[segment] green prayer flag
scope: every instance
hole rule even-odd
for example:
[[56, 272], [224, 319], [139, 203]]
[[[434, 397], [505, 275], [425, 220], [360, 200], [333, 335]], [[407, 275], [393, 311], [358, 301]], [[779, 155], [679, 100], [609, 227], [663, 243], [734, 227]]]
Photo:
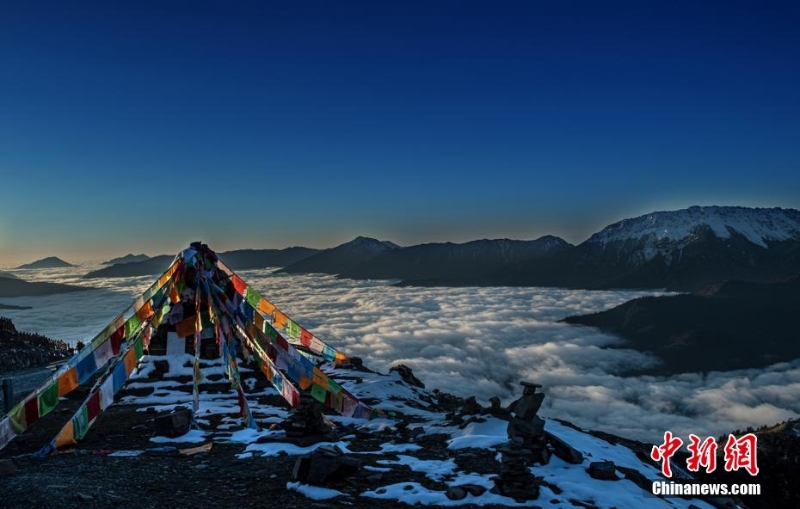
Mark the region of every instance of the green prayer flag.
[[27, 427], [25, 411], [25, 402], [23, 401], [15, 406], [8, 414], [12, 427], [17, 434], [24, 432]]
[[277, 339], [278, 333], [273, 327], [269, 326], [267, 326], [265, 331], [265, 335], [269, 338], [273, 340]]
[[246, 292], [246, 300], [249, 305], [255, 309], [258, 309], [259, 302], [261, 297], [252, 287], [248, 286]]
[[334, 380], [330, 378], [328, 380], [328, 389], [333, 393], [338, 393], [342, 391], [342, 387]]
[[323, 404], [325, 401], [327, 392], [324, 388], [317, 384], [313, 384], [311, 393], [314, 398], [315, 399]]
[[144, 353], [143, 350], [143, 338], [139, 337], [135, 343], [134, 345], [134, 349], [137, 361], [142, 357]]
[[56, 407], [58, 403], [58, 382], [56, 380], [38, 396], [39, 416], [42, 417], [46, 415]]
[[291, 337], [295, 337], [299, 336], [300, 332], [300, 328], [299, 325], [291, 320], [287, 320], [286, 329], [287, 334]]
[[137, 314], [133, 314], [125, 324], [125, 336], [127, 339], [131, 339], [141, 324], [141, 322]]
[[89, 427], [88, 408], [84, 403], [72, 419], [73, 427], [73, 433], [76, 440], [82, 440], [88, 431]]

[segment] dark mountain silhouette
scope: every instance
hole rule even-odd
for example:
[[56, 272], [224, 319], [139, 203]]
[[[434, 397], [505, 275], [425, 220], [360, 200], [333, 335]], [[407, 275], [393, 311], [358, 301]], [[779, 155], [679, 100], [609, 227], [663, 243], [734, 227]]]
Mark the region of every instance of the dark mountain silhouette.
[[234, 270], [240, 270], [255, 269], [277, 267], [284, 267], [305, 259], [319, 252], [319, 250], [305, 247], [291, 247], [283, 249], [248, 249], [236, 250], [219, 253], [220, 259]]
[[160, 274], [168, 268], [175, 256], [167, 255], [159, 255], [140, 262], [135, 262], [116, 264], [92, 271], [83, 276], [83, 278], [130, 277]]
[[147, 260], [150, 257], [145, 254], [141, 254], [135, 255], [131, 253], [120, 257], [114, 258], [110, 260], [102, 263], [105, 265], [111, 265], [125, 263], [138, 262]]
[[784, 281], [773, 283], [758, 283], [739, 281], [730, 281], [709, 286], [693, 294], [639, 298], [603, 312], [566, 318], [566, 323], [592, 326], [622, 336], [629, 347], [654, 353], [665, 363], [651, 373], [670, 374], [686, 372], [756, 368], [800, 358], [800, 318], [800, 278], [795, 276]]
[[546, 258], [532, 259], [503, 268], [491, 274], [465, 279], [450, 279], [443, 277], [426, 281], [408, 281], [403, 284], [436, 285], [467, 285], [549, 286], [594, 289], [627, 288], [664, 288], [681, 291], [693, 291], [714, 282], [733, 279], [767, 283], [800, 271], [800, 211], [789, 209], [766, 209], [735, 207], [692, 207], [670, 212], [658, 212], [612, 224], [579, 245]]
[[17, 269], [32, 269], [53, 268], [72, 267], [73, 265], [68, 263], [61, 259], [57, 257], [52, 256], [39, 260], [35, 261], [31, 263], [19, 266]]
[[[757, 446], [756, 451], [759, 470], [757, 478], [753, 478], [744, 468], [728, 472], [723, 468], [718, 468], [711, 474], [706, 473], [702, 467], [697, 475], [699, 482], [710, 483], [742, 484], [757, 482], [761, 485], [761, 495], [747, 497], [747, 507], [753, 509], [800, 508], [800, 491], [792, 488], [796, 483], [797, 473], [800, 469], [800, 419], [792, 419], [772, 426], [763, 426], [756, 429], [734, 430], [733, 434], [737, 437], [751, 432], [757, 436]], [[720, 450], [724, 447], [727, 435], [718, 440]]]
[[546, 236], [532, 241], [525, 241], [504, 239], [490, 240], [478, 240], [461, 244], [449, 243], [431, 243], [383, 251], [359, 264], [352, 269], [341, 274], [342, 276], [360, 279], [401, 279], [409, 281], [442, 278], [453, 280], [463, 280], [494, 273], [505, 267], [528, 260], [537, 259], [565, 251], [573, 246], [558, 237]]
[[278, 272], [291, 273], [314, 273], [341, 274], [351, 270], [361, 263], [383, 252], [398, 249], [397, 245], [388, 241], [381, 241], [374, 239], [360, 236], [351, 241], [332, 248], [321, 251], [309, 257], [284, 267]]
[[0, 278], [15, 279], [19, 279], [17, 276], [11, 273], [3, 271], [0, 271]]
[[0, 278], [0, 298], [32, 296], [38, 296], [88, 290], [93, 289], [88, 287], [46, 282], [28, 282], [21, 279]]

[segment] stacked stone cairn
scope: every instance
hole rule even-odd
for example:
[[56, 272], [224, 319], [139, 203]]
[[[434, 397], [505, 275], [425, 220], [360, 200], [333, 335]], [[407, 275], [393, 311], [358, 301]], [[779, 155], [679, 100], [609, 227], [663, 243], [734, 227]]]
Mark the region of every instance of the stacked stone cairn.
[[544, 420], [536, 415], [543, 402], [544, 394], [535, 392], [541, 385], [523, 381], [523, 396], [508, 406], [509, 420], [507, 431], [510, 441], [496, 448], [502, 454], [500, 474], [493, 478], [496, 492], [521, 502], [538, 498], [540, 479], [535, 477], [530, 471], [530, 466], [535, 463], [547, 464], [549, 457], [544, 429]]

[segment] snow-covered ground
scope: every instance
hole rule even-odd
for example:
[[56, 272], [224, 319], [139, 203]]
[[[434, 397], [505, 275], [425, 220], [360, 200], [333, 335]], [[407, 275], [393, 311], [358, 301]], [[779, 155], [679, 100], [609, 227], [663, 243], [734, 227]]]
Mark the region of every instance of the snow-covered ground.
[[[491, 491], [496, 473], [478, 473], [459, 466], [452, 456], [466, 448], [487, 449], [507, 442], [506, 421], [488, 415], [462, 428], [448, 421], [444, 414], [433, 409], [415, 409], [419, 405], [430, 406], [424, 400], [437, 397], [433, 393], [406, 384], [396, 375], [371, 374], [327, 367], [326, 371], [342, 380], [344, 386], [359, 398], [374, 397], [382, 401], [375, 408], [405, 412], [415, 419], [414, 427], [422, 427], [425, 435], [447, 435], [448, 451], [440, 459], [432, 459], [419, 444], [402, 441], [395, 432], [375, 451], [363, 451], [363, 446], [350, 448], [357, 440], [355, 435], [346, 436], [333, 443], [323, 442], [304, 447], [280, 441], [285, 436], [283, 430], [267, 430], [268, 425], [287, 416], [285, 410], [256, 402], [259, 396], [278, 394], [271, 388], [247, 393], [247, 399], [261, 430], [241, 429], [239, 419], [233, 416], [238, 411], [235, 391], [201, 395], [200, 423], [204, 430], [194, 430], [178, 438], [152, 437], [152, 443], [185, 446], [210, 441], [238, 442], [245, 446], [245, 452], [238, 456], [242, 460], [280, 455], [302, 455], [324, 446], [335, 446], [348, 455], [375, 460], [365, 470], [382, 473], [412, 471], [438, 484], [450, 487], [468, 484], [487, 488], [481, 495], [468, 494], [463, 500], [451, 500], [444, 489], [432, 489], [415, 480], [400, 482], [393, 481], [358, 493], [359, 497], [394, 500], [406, 504], [453, 506], [472, 504], [478, 505], [531, 506], [550, 508], [573, 506], [568, 500], [575, 500], [603, 508], [687, 508], [691, 505], [704, 509], [713, 507], [701, 500], [684, 498], [659, 498], [618, 474], [617, 481], [601, 481], [588, 476], [587, 467], [591, 461], [612, 461], [618, 466], [636, 470], [649, 480], [663, 480], [656, 468], [639, 460], [631, 449], [605, 441], [553, 420], [546, 420], [546, 430], [581, 452], [585, 458], [581, 464], [569, 464], [554, 455], [546, 465], [531, 466], [531, 473], [544, 479], [538, 499], [521, 502]], [[138, 389], [149, 386], [156, 390], [150, 397], [129, 395], [119, 400], [117, 405], [136, 405], [140, 411], [167, 411], [179, 404], [190, 406], [191, 394], [177, 389], [181, 384], [168, 377], [183, 376], [190, 372], [191, 356], [170, 359], [170, 370], [166, 379], [156, 382], [143, 381], [154, 369], [153, 361], [161, 358], [148, 357], [127, 387]], [[286, 487], [314, 500], [353, 496], [329, 487], [289, 482]], [[368, 421], [332, 416], [330, 420], [339, 425], [349, 425], [373, 432], [392, 430], [397, 421], [390, 418], [380, 418]], [[221, 374], [222, 361], [211, 361], [203, 371], [206, 376]], [[223, 416], [223, 426], [208, 426], [208, 416]]]

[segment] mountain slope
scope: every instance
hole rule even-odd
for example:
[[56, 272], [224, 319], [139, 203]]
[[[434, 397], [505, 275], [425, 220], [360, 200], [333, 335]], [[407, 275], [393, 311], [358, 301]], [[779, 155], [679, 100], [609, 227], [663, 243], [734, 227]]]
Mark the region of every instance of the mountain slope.
[[1, 271], [0, 272], [0, 278], [13, 279], [19, 279], [17, 276], [9, 272]]
[[244, 270], [277, 267], [284, 267], [296, 263], [309, 257], [319, 252], [319, 250], [305, 247], [291, 247], [283, 249], [248, 249], [236, 250], [219, 253], [220, 259], [234, 270]]
[[729, 281], [708, 287], [693, 294], [634, 299], [612, 309], [594, 314], [565, 318], [566, 323], [593, 326], [621, 336], [628, 341], [626, 346], [655, 354], [665, 362], [657, 371], [663, 375], [686, 372], [756, 368], [800, 358], [800, 342], [795, 340], [800, 334], [800, 279], [796, 276], [788, 280], [775, 283], [755, 283], [739, 281]]
[[38, 296], [72, 292], [79, 291], [90, 290], [93, 288], [72, 285], [44, 282], [28, 282], [20, 279], [0, 278], [0, 297], [13, 297]]
[[31, 263], [19, 266], [17, 269], [31, 269], [54, 268], [72, 267], [73, 265], [68, 263], [61, 259], [55, 256], [51, 256], [40, 260], [35, 261]]
[[384, 251], [358, 265], [351, 270], [343, 273], [342, 276], [360, 279], [383, 279], [428, 280], [436, 278], [460, 279], [471, 278], [495, 272], [504, 267], [527, 260], [545, 257], [568, 249], [573, 246], [558, 237], [547, 236], [531, 241], [524, 241], [504, 239], [490, 240], [478, 240], [461, 244], [447, 243], [431, 243]]
[[351, 270], [363, 262], [383, 252], [398, 249], [397, 245], [388, 241], [381, 241], [374, 239], [360, 236], [351, 241], [329, 249], [324, 250], [285, 267], [278, 272], [291, 273], [313, 273], [342, 274]]
[[143, 261], [118, 264], [113, 265], [87, 273], [83, 278], [89, 279], [93, 278], [116, 277], [130, 277], [160, 274], [168, 268], [174, 257], [170, 255], [159, 255]]

